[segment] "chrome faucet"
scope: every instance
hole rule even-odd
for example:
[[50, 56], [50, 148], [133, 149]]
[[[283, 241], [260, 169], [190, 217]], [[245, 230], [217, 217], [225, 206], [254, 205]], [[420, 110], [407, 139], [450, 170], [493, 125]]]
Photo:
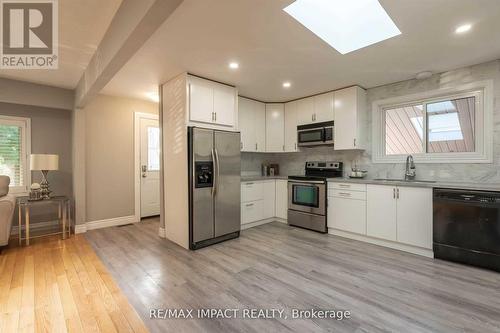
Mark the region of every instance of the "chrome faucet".
[[415, 179], [416, 175], [416, 169], [412, 155], [408, 155], [406, 159], [405, 179], [406, 181], [413, 180]]

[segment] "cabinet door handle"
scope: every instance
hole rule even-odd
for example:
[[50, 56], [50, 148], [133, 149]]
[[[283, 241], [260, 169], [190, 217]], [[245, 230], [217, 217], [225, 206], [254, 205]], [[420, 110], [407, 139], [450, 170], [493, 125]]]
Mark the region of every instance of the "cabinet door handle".
[[339, 184], [339, 187], [348, 188], [350, 188], [350, 185], [346, 184]]
[[215, 115], [214, 118], [215, 116], [215, 121], [217, 121], [217, 114], [215, 111], [214, 114]]
[[393, 199], [397, 198], [396, 197], [396, 190], [397, 189], [393, 188]]
[[255, 146], [255, 150], [258, 150], [258, 143], [256, 143]]
[[284, 152], [285, 150], [285, 146], [283, 144], [282, 149]]
[[246, 204], [246, 207], [250, 207], [254, 205], [253, 203], [249, 203], [251, 204]]
[[399, 193], [399, 189], [398, 187], [396, 193], [397, 191], [397, 199], [399, 199], [400, 198]]
[[356, 147], [356, 139], [354, 139], [353, 142], [354, 147]]
[[255, 183], [251, 182], [248, 182], [244, 184], [248, 186], [250, 185], [253, 185]]
[[294, 149], [297, 150], [297, 143], [294, 143]]
[[343, 192], [339, 192], [339, 195], [346, 196], [351, 196], [351, 193]]

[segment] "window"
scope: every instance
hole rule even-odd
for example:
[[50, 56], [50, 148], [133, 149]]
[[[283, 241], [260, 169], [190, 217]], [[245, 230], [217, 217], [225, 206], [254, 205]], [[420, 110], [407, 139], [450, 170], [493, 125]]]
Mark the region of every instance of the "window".
[[148, 171], [160, 171], [160, 135], [158, 127], [147, 127], [148, 141]]
[[11, 180], [10, 187], [10, 192], [15, 193], [27, 193], [31, 178], [27, 159], [30, 153], [30, 120], [26, 118], [0, 116], [0, 174], [9, 176]]
[[374, 102], [373, 117], [373, 162], [378, 163], [392, 163], [402, 162], [407, 155], [413, 155], [416, 161], [432, 163], [491, 163], [492, 155], [492, 143], [491, 116], [492, 110], [491, 83], [487, 81], [468, 85], [469, 89], [442, 90], [416, 95]]

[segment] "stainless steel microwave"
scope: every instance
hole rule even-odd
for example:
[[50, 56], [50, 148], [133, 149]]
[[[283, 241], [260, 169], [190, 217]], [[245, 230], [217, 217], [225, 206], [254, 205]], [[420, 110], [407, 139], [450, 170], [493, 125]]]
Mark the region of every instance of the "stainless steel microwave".
[[334, 121], [327, 121], [329, 122], [324, 122], [302, 125], [297, 126], [297, 138], [298, 146], [305, 147], [309, 146], [328, 145], [333, 145], [334, 141]]

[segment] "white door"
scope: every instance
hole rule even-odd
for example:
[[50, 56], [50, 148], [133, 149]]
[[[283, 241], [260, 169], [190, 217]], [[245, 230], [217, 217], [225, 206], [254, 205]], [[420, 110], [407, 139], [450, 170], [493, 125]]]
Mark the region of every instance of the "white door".
[[213, 87], [211, 83], [201, 79], [195, 78], [189, 78], [189, 96], [190, 120], [197, 122], [213, 123], [215, 118], [214, 109], [214, 91]]
[[397, 238], [398, 242], [430, 249], [432, 248], [432, 221], [433, 217], [432, 200], [432, 189], [427, 188], [397, 187]]
[[263, 218], [265, 219], [272, 218], [276, 215], [275, 210], [275, 195], [276, 189], [275, 184], [275, 180], [271, 180], [269, 181], [265, 181], [263, 184]]
[[255, 136], [255, 151], [260, 152], [266, 152], [266, 108], [264, 103], [254, 101], [254, 114]]
[[288, 181], [286, 180], [276, 180], [276, 216], [279, 218], [287, 220], [288, 204]]
[[297, 105], [298, 107], [298, 101], [294, 101], [285, 104], [285, 152], [297, 152], [297, 128], [298, 122], [297, 118], [298, 110]]
[[380, 185], [367, 185], [367, 235], [378, 238], [387, 240], [396, 241], [397, 237], [396, 208], [397, 203], [396, 196], [396, 187]]
[[140, 197], [141, 203], [141, 217], [155, 216], [160, 214], [160, 181], [159, 177], [160, 165], [160, 137], [158, 120], [140, 118], [140, 153], [141, 175]]
[[300, 125], [313, 123], [314, 122], [313, 117], [314, 119], [314, 101], [313, 97], [309, 97], [309, 98], [302, 99], [297, 101], [297, 114], [298, 124]]
[[235, 98], [235, 89], [231, 87], [223, 85], [214, 85], [213, 96], [214, 118], [214, 122], [217, 124], [227, 126], [234, 126], [235, 124]]
[[284, 104], [280, 104], [266, 104], [266, 152], [284, 152]]
[[328, 213], [327, 224], [329, 228], [334, 228], [340, 230], [366, 235], [366, 201], [338, 197], [328, 196]]
[[330, 121], [334, 120], [334, 92], [322, 94], [314, 97], [314, 118], [313, 116], [315, 122], [323, 122]]
[[334, 92], [335, 100], [335, 121], [334, 142], [335, 144], [334, 149], [338, 150], [343, 149], [356, 149], [357, 129], [357, 92], [356, 87], [352, 87], [337, 91]]
[[[239, 109], [239, 127], [241, 138], [241, 151], [250, 152], [256, 151], [256, 140], [255, 136], [256, 132], [255, 124], [256, 118], [254, 114], [254, 101], [240, 97], [238, 105]], [[265, 125], [264, 130], [265, 132]]]

